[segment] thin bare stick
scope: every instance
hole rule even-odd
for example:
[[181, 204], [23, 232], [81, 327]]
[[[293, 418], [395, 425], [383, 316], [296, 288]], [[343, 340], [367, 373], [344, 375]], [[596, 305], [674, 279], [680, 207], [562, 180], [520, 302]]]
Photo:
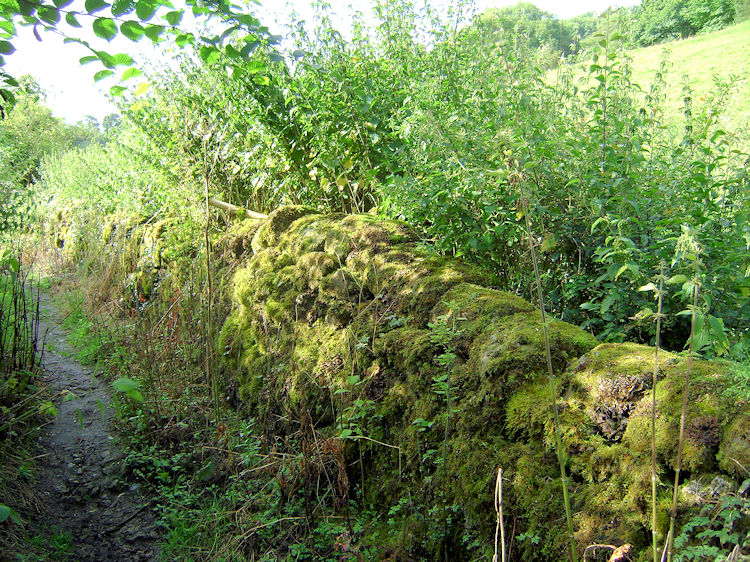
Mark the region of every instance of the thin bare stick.
[[557, 387], [555, 383], [553, 366], [552, 362], [550, 337], [542, 290], [536, 250], [532, 236], [532, 230], [528, 204], [523, 185], [524, 180], [521, 174], [515, 173], [513, 179], [519, 188], [521, 202], [523, 207], [528, 240], [536, 283], [538, 302], [542, 318], [543, 331], [545, 344], [546, 360], [550, 386], [552, 391], [552, 407], [556, 447], [561, 479], [565, 512], [570, 542], [571, 558], [574, 562], [578, 562], [574, 530], [570, 505], [565, 464], [565, 455], [561, 435], [557, 398]]
[[662, 263], [659, 279], [659, 284], [658, 288], [655, 345], [652, 381], [651, 433], [651, 469], [652, 491], [652, 540], [653, 558], [654, 562], [658, 562], [657, 511], [657, 475], [656, 452], [656, 394], [658, 374], [658, 358], [660, 347], [660, 334], [662, 317], [663, 297], [664, 268]]
[[677, 463], [674, 482], [672, 504], [670, 516], [670, 523], [667, 553], [667, 562], [671, 562], [673, 554], [674, 540], [674, 532], [676, 517], [678, 497], [678, 491], [682, 458], [689, 392], [690, 379], [694, 348], [694, 338], [697, 313], [699, 289], [698, 279], [696, 274], [696, 281], [694, 290], [689, 347], [689, 352], [683, 392], [683, 398], [677, 456]]
[[503, 516], [502, 478], [503, 469], [499, 467], [497, 475], [495, 491], [495, 508], [497, 516], [495, 535], [494, 551], [493, 562], [498, 562], [498, 532], [500, 537], [501, 551], [501, 561], [506, 562], [506, 553], [504, 529]]

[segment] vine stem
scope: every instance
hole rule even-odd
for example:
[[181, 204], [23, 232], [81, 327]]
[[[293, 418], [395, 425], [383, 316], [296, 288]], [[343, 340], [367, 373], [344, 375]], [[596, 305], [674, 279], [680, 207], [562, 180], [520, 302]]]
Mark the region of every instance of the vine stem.
[[532, 237], [532, 231], [528, 203], [520, 174], [516, 174], [513, 178], [519, 189], [526, 225], [527, 235], [532, 261], [536, 285], [538, 301], [541, 314], [545, 344], [546, 360], [550, 386], [552, 391], [551, 396], [555, 438], [557, 456], [560, 470], [565, 512], [570, 541], [571, 558], [574, 562], [578, 562], [573, 522], [571, 512], [570, 502], [565, 465], [565, 457], [561, 435], [557, 396], [557, 386], [554, 379], [554, 373], [551, 355], [551, 347], [549, 331], [542, 290], [536, 250]]

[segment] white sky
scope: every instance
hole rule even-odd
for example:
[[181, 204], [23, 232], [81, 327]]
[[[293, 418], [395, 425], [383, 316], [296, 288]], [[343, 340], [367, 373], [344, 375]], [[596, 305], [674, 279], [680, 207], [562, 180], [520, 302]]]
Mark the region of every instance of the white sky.
[[[114, 82], [108, 79], [96, 84], [92, 75], [103, 67], [95, 63], [81, 67], [78, 62], [81, 57], [91, 54], [84, 47], [74, 44], [63, 44], [62, 38], [52, 33], [42, 33], [42, 43], [36, 40], [31, 29], [18, 26], [18, 37], [12, 41], [17, 51], [6, 58], [6, 70], [14, 76], [29, 74], [35, 77], [48, 94], [47, 102], [55, 114], [74, 124], [89, 114], [101, 121], [104, 116], [116, 110], [108, 101], [105, 93]], [[538, 7], [563, 19], [589, 12], [601, 13], [611, 6], [628, 6], [639, 4], [641, 0], [530, 0]], [[267, 2], [255, 10], [256, 15], [276, 33], [282, 27], [265, 22], [285, 21], [285, 15], [294, 10], [304, 18], [311, 18], [312, 10], [309, 1], [293, 0], [285, 6], [277, 5], [270, 10], [264, 7], [275, 5]], [[101, 41], [98, 47], [111, 53], [126, 52], [138, 61], [158, 56], [157, 50], [150, 48], [146, 39], [136, 44], [119, 35], [111, 44]], [[342, 27], [346, 27], [352, 0], [329, 0], [333, 10], [340, 19]], [[478, 13], [490, 7], [501, 7], [515, 4], [518, 0], [477, 0]], [[71, 30], [74, 36], [81, 36], [80, 30]], [[84, 18], [79, 18], [86, 30]], [[89, 28], [87, 37], [93, 37]], [[356, 6], [365, 11], [361, 3]], [[181, 3], [176, 0], [175, 7]], [[95, 45], [96, 37], [91, 40]]]

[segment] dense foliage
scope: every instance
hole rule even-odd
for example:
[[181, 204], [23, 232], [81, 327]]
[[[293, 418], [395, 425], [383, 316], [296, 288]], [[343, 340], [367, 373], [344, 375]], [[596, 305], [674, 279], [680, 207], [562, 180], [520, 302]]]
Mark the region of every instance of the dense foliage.
[[[378, 5], [378, 25], [370, 30], [362, 17], [355, 22], [352, 39], [345, 42], [324, 11], [311, 33], [301, 25], [292, 26], [293, 45], [282, 61], [274, 50], [258, 46], [248, 67], [228, 73], [221, 59], [210, 65], [183, 54], [179, 71], [153, 75], [151, 93], [124, 106], [130, 125], [140, 131], [138, 150], [154, 159], [194, 202], [200, 200], [204, 177], [210, 172], [213, 193], [230, 202], [265, 212], [282, 203], [300, 203], [331, 211], [364, 211], [375, 208], [421, 227], [436, 249], [472, 260], [499, 274], [503, 287], [529, 296], [532, 286], [519, 199], [519, 186], [532, 194], [534, 230], [540, 238], [545, 292], [555, 315], [585, 325], [602, 339], [650, 341], [650, 293], [637, 291], [665, 268], [677, 290], [667, 298], [666, 346], [679, 350], [686, 341], [689, 321], [675, 314], [686, 308], [687, 274], [692, 284], [696, 263], [703, 296], [700, 341], [709, 354], [744, 356], [748, 325], [746, 136], [720, 124], [721, 112], [733, 90], [733, 82], [718, 82], [710, 97], [696, 100], [686, 84], [682, 115], [667, 115], [664, 101], [667, 61], [648, 84], [634, 84], [626, 51], [626, 22], [613, 16], [598, 23], [608, 31], [595, 34], [592, 50], [552, 71], [545, 71], [548, 53], [526, 34], [508, 33], [494, 14], [484, 14], [467, 27], [457, 26], [469, 9], [458, 7], [444, 23], [399, 1]], [[679, 250], [691, 239], [702, 255]]]
[[[312, 26], [292, 20], [284, 43], [251, 17], [221, 2], [193, 11], [220, 15], [209, 38], [179, 30], [181, 13], [158, 1], [101, 3], [91, 0], [79, 16], [93, 19], [95, 34], [158, 41], [170, 34], [181, 49], [169, 68], [135, 69], [129, 56], [96, 51], [91, 56], [104, 65], [103, 77], [126, 65], [122, 78], [147, 79], [132, 92], [117, 84], [122, 119], [110, 118], [103, 130], [66, 126], [51, 116], [33, 91], [7, 98], [9, 79], [0, 84], [8, 116], [0, 124], [2, 190], [12, 204], [0, 210], [4, 232], [20, 232], [36, 219], [57, 224], [55, 243], [67, 258], [83, 258], [82, 272], [101, 271], [91, 301], [116, 303], [138, 318], [128, 346], [106, 355], [118, 374], [142, 381], [147, 397], [129, 402], [123, 425], [140, 438], [158, 441], [162, 426], [221, 451], [244, 449], [242, 470], [262, 470], [267, 459], [259, 453], [270, 445], [237, 421], [238, 434], [221, 428], [216, 375], [211, 376], [213, 327], [226, 316], [226, 294], [212, 295], [211, 273], [226, 280], [232, 271], [213, 271], [209, 248], [226, 224], [209, 215], [204, 238], [196, 236], [208, 195], [248, 209], [268, 212], [287, 202], [339, 213], [368, 212], [403, 219], [419, 231], [430, 250], [479, 265], [502, 288], [529, 298], [535, 286], [529, 237], [539, 255], [544, 298], [553, 316], [582, 326], [602, 340], [651, 342], [654, 337], [654, 293], [660, 279], [668, 283], [663, 305], [662, 346], [681, 351], [690, 337], [690, 301], [700, 287], [693, 346], [706, 356], [747, 360], [750, 325], [750, 198], [747, 123], [727, 123], [722, 113], [736, 88], [736, 79], [717, 79], [709, 96], [697, 97], [686, 80], [679, 114], [671, 113], [665, 99], [669, 60], [646, 83], [635, 83], [627, 48], [723, 26], [742, 13], [741, 3], [647, 1], [641, 8], [561, 21], [527, 3], [474, 15], [471, 2], [456, 2], [444, 13], [403, 0], [376, 1], [373, 15], [356, 15], [349, 37], [344, 38], [331, 12], [322, 6]], [[247, 503], [265, 549], [300, 539], [300, 551], [332, 554], [358, 521], [314, 527], [317, 539], [301, 529], [310, 522], [308, 498], [287, 497], [284, 478], [310, 460], [294, 440], [279, 446], [282, 474], [270, 479], [270, 501], [256, 502], [266, 487], [261, 479], [248, 489], [236, 473], [237, 486], [207, 488], [231, 492], [206, 509], [216, 537], [231, 528], [238, 553], [247, 549], [233, 502]], [[174, 474], [163, 471], [165, 450], [138, 453], [134, 462], [168, 500], [172, 533], [186, 522], [182, 510], [197, 510], [194, 484], [208, 480], [223, 461], [189, 440], [171, 452]], [[10, 52], [14, 17], [56, 29], [66, 4], [17, 9], [0, 0], [0, 48]], [[360, 434], [359, 423], [371, 418], [359, 378], [350, 378], [339, 400], [351, 399], [339, 443]], [[456, 337], [431, 324], [430, 342], [444, 347], [443, 362], [455, 359], [450, 341]], [[432, 388], [451, 414], [449, 380], [436, 375]], [[73, 242], [78, 228], [90, 228], [94, 257]], [[440, 513], [430, 527], [436, 545], [448, 543]], [[289, 513], [288, 536], [279, 540], [275, 518], [284, 510]], [[436, 421], [422, 416], [407, 431], [426, 433]], [[348, 470], [341, 447], [333, 465], [342, 481]], [[414, 508], [405, 499], [388, 514], [388, 525], [397, 525], [399, 509]], [[400, 329], [408, 318], [387, 317], [388, 329]], [[240, 402], [227, 379], [227, 400]], [[126, 276], [126, 296], [113, 279]], [[196, 527], [187, 527], [184, 536], [200, 536]], [[179, 536], [166, 549], [185, 547]], [[367, 347], [367, 338], [353, 345], [358, 351]], [[119, 239], [126, 251], [115, 250], [112, 240]], [[273, 301], [265, 312], [273, 322]]]

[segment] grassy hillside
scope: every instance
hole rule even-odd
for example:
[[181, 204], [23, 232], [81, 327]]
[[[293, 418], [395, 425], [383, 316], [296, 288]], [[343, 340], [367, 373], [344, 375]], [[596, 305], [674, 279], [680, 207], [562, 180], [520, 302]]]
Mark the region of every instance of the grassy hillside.
[[673, 65], [668, 76], [668, 89], [667, 96], [670, 113], [675, 114], [682, 111], [683, 85], [683, 76], [687, 76], [694, 93], [694, 99], [699, 100], [709, 94], [714, 87], [714, 75], [726, 81], [731, 75], [739, 76], [739, 82], [729, 101], [725, 117], [729, 129], [743, 128], [747, 134], [750, 122], [750, 19], [720, 31], [708, 33], [682, 40], [635, 50], [631, 52], [635, 81], [647, 89], [666, 50], [669, 54], [669, 59]]

